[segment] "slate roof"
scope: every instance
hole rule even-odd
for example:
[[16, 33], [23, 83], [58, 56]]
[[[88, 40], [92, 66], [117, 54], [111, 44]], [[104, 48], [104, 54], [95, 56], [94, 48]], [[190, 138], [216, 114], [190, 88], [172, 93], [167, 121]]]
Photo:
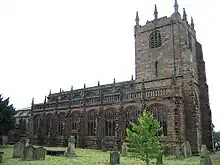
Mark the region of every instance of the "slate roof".
[[31, 113], [30, 114], [31, 108], [29, 107], [25, 108], [17, 110], [16, 109], [16, 113], [14, 117], [17, 118], [23, 118], [30, 117]]

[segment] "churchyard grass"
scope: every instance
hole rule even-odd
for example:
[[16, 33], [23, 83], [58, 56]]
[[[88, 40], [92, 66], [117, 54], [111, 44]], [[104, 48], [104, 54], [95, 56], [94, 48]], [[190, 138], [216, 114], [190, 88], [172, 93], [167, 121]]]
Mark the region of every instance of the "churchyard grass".
[[[3, 165], [77, 165], [75, 164], [82, 165], [90, 165], [88, 164], [97, 165], [108, 165], [110, 156], [109, 152], [103, 152], [98, 150], [82, 149], [76, 148], [76, 151], [77, 157], [70, 158], [62, 156], [50, 156], [46, 155], [46, 159], [43, 161], [22, 161], [18, 158], [14, 159], [12, 157], [13, 150], [13, 146], [9, 146], [6, 148], [1, 148], [0, 150], [4, 152], [4, 153], [3, 157], [4, 161]], [[200, 160], [199, 156], [195, 157], [193, 157], [181, 160], [177, 160], [173, 157], [164, 157], [164, 164], [167, 165], [198, 165]], [[143, 162], [137, 159], [125, 157], [121, 157], [120, 159], [121, 161], [121, 165], [145, 165], [145, 162]], [[213, 164], [215, 165], [219, 165], [220, 163], [220, 157], [218, 157], [218, 159], [213, 160]], [[49, 149], [60, 150], [64, 150], [66, 149], [61, 147], [51, 148], [49, 147]], [[150, 163], [155, 165], [155, 162]]]

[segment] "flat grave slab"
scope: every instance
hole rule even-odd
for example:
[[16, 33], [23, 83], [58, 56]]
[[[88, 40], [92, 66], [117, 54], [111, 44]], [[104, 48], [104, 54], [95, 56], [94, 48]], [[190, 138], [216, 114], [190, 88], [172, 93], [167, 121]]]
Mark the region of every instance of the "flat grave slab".
[[65, 151], [63, 150], [48, 150], [46, 151], [47, 155], [55, 156], [64, 155]]

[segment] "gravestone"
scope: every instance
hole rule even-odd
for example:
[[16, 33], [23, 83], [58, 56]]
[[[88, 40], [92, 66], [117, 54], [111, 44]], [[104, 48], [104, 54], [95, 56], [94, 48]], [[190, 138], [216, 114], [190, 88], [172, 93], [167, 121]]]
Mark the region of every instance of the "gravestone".
[[126, 142], [123, 142], [122, 145], [121, 154], [123, 157], [128, 155], [128, 147]]
[[114, 151], [110, 153], [110, 165], [113, 165], [120, 164], [120, 154], [118, 152]]
[[8, 136], [2, 136], [2, 147], [6, 147], [8, 142]]
[[189, 142], [189, 141], [184, 142], [186, 143], [186, 148], [187, 156], [190, 157], [192, 156], [192, 152], [190, 143]]
[[189, 157], [193, 156], [192, 155], [191, 146], [189, 142], [187, 141], [185, 141], [181, 146], [180, 151], [180, 155], [186, 158]]
[[180, 159], [181, 157], [180, 149], [179, 145], [176, 145], [175, 148], [175, 155], [176, 159]]
[[202, 145], [201, 152], [201, 156], [200, 165], [212, 165], [212, 161], [207, 149], [206, 145]]
[[21, 140], [21, 144], [22, 142], [26, 148], [27, 147], [31, 144], [29, 144], [30, 140], [27, 138], [22, 138]]
[[24, 148], [24, 151], [22, 156], [22, 160], [29, 161], [35, 160], [34, 159], [35, 151], [36, 149], [32, 146], [28, 146]]
[[43, 147], [39, 147], [35, 149], [34, 154], [34, 160], [45, 160], [46, 149]]
[[107, 151], [104, 144], [104, 139], [102, 139], [101, 142], [101, 149], [104, 153], [105, 152]]
[[156, 164], [159, 165], [163, 165], [163, 161], [162, 154], [159, 154], [157, 158]]
[[25, 147], [28, 147], [30, 144], [30, 139], [26, 139], [25, 142]]
[[75, 138], [72, 136], [70, 136], [68, 144], [67, 150], [65, 154], [66, 156], [75, 157], [76, 156], [75, 149]]
[[20, 142], [19, 142], [15, 144], [14, 147], [13, 154], [13, 158], [21, 158], [23, 154], [24, 148], [24, 144]]

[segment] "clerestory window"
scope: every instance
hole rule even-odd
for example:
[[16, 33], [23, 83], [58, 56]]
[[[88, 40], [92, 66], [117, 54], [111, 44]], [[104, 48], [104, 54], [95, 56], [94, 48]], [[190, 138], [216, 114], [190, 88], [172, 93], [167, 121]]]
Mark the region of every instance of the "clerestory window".
[[161, 35], [159, 31], [155, 31], [150, 34], [149, 43], [149, 47], [152, 48], [157, 48], [162, 46], [161, 37]]

